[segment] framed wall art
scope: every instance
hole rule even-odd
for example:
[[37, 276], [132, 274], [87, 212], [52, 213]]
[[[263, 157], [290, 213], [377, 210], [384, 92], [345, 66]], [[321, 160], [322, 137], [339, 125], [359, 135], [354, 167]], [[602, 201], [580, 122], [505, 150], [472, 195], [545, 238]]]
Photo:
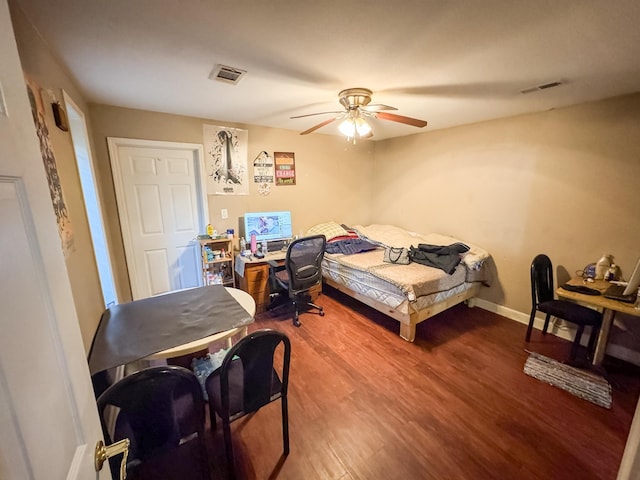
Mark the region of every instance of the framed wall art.
[[207, 183], [208, 194], [217, 195], [249, 195], [249, 181], [247, 153], [248, 139], [248, 131], [234, 128], [210, 125], [203, 125], [203, 131], [206, 163]]
[[295, 160], [294, 152], [274, 152], [275, 176], [275, 182], [277, 186], [288, 185], [296, 185]]

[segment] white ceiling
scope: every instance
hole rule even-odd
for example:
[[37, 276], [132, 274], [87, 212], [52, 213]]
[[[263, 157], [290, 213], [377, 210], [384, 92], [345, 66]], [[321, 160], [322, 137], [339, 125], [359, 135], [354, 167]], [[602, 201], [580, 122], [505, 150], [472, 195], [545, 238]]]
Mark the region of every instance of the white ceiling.
[[[289, 116], [340, 109], [337, 93], [344, 88], [363, 87], [373, 90], [373, 102], [396, 106], [398, 114], [427, 120], [430, 124], [423, 129], [375, 119], [374, 140], [548, 109], [640, 91], [640, 0], [446, 0], [106, 0], [16, 0], [79, 84], [89, 101], [112, 105], [301, 131], [332, 117], [328, 114], [293, 120]], [[247, 70], [248, 74], [235, 86], [207, 79], [216, 63]], [[554, 81], [564, 82], [560, 87], [521, 95], [521, 90]], [[337, 134], [336, 122], [311, 134]]]

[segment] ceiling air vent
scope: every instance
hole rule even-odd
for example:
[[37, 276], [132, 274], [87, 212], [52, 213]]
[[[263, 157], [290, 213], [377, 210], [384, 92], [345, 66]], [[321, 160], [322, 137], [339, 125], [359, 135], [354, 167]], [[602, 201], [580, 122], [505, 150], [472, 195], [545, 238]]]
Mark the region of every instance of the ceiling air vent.
[[237, 84], [244, 75], [246, 71], [232, 67], [217, 64], [209, 76], [210, 80], [211, 79], [233, 84]]
[[543, 90], [560, 86], [563, 83], [560, 81], [553, 81], [555, 82], [551, 82], [522, 90], [521, 89], [520, 93], [525, 94], [531, 93], [537, 91]]

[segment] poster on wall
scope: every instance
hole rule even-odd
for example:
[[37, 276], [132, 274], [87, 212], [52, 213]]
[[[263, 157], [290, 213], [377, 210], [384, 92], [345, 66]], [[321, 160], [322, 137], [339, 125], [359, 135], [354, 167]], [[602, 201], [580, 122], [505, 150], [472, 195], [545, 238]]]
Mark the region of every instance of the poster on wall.
[[296, 185], [295, 162], [294, 153], [290, 152], [274, 152], [275, 173], [276, 185], [280, 186], [285, 185]]
[[248, 131], [234, 128], [210, 125], [203, 125], [203, 132], [205, 151], [208, 195], [249, 195], [248, 161], [247, 156]]
[[274, 163], [273, 159], [266, 151], [262, 151], [254, 160], [253, 164], [254, 170], [254, 181], [257, 185], [259, 194], [264, 195], [269, 195], [271, 186], [274, 182]]
[[35, 127], [45, 168], [46, 175], [50, 193], [56, 218], [64, 256], [66, 257], [75, 250], [73, 230], [63, 194], [52, 144], [50, 139], [49, 132], [45, 119], [45, 109], [41, 94], [41, 90], [34, 79], [25, 74], [25, 79], [27, 86], [27, 91]]

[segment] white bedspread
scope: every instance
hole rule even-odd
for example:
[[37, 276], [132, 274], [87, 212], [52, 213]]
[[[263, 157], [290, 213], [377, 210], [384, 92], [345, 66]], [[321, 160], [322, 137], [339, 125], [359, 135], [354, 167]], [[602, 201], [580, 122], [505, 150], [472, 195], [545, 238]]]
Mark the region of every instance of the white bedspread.
[[420, 243], [444, 246], [459, 242], [469, 246], [470, 250], [463, 255], [462, 261], [469, 269], [478, 270], [489, 256], [489, 252], [471, 243], [449, 236], [436, 233], [423, 234], [407, 231], [401, 228], [391, 225], [372, 224], [367, 226], [357, 225], [353, 227], [360, 235], [382, 245], [393, 247], [403, 247], [408, 248], [412, 245], [417, 248]]

